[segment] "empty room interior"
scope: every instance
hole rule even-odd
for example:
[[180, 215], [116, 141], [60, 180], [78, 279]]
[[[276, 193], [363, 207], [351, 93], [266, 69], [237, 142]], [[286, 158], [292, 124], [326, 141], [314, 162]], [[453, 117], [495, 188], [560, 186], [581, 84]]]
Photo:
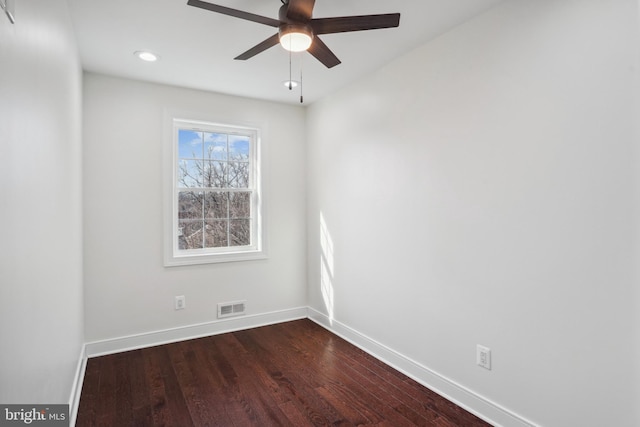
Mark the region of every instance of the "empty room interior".
[[[631, 427], [640, 425], [640, 2], [635, 0], [398, 0], [302, 1], [214, 0], [210, 2], [246, 12], [233, 17], [228, 9], [214, 10], [202, 2], [182, 0], [0, 0], [0, 249], [0, 405], [69, 404], [69, 421], [75, 422], [89, 365], [99, 357], [240, 331], [249, 334], [268, 324], [280, 329], [300, 321], [354, 344], [373, 360], [380, 361], [494, 426]], [[308, 52], [287, 52], [272, 34], [304, 19], [314, 39]], [[364, 31], [333, 27], [332, 17], [378, 15], [391, 19], [400, 21]], [[233, 58], [267, 38], [269, 46], [246, 60]], [[183, 138], [200, 137], [199, 153], [183, 151]], [[146, 49], [160, 56], [156, 62], [144, 62], [133, 54]], [[230, 178], [233, 167], [246, 172], [246, 178]], [[210, 177], [219, 165], [225, 178]], [[208, 141], [223, 134], [226, 143]]]

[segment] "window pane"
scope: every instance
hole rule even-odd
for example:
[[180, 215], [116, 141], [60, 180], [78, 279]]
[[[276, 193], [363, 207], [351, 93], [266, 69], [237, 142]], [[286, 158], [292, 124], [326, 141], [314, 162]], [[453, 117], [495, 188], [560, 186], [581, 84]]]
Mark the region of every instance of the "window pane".
[[248, 161], [249, 157], [250, 149], [250, 138], [247, 136], [233, 135], [229, 135], [229, 160], [235, 160]]
[[218, 218], [227, 218], [228, 212], [228, 193], [216, 192], [207, 192], [205, 198], [205, 218], [209, 219]]
[[180, 220], [179, 223], [178, 229], [179, 249], [183, 250], [192, 249], [197, 249], [202, 248], [203, 242], [203, 238], [202, 229], [203, 223], [202, 221], [184, 220]]
[[203, 176], [202, 177], [203, 166], [202, 161], [186, 160], [180, 160], [178, 166], [178, 187], [192, 188], [193, 187], [201, 187]]
[[227, 220], [214, 220], [212, 221], [206, 221], [205, 230], [205, 247], [224, 247], [228, 246], [227, 232], [228, 222]]
[[229, 162], [227, 168], [228, 166], [228, 188], [247, 188], [249, 183], [249, 170], [248, 163], [242, 162]]
[[213, 160], [227, 160], [227, 135], [218, 133], [204, 133], [204, 155], [206, 159]]
[[203, 147], [202, 142], [202, 132], [199, 132], [183, 129], [178, 130], [178, 154], [179, 158], [202, 158], [203, 153], [202, 151]]
[[230, 220], [229, 223], [230, 228], [229, 233], [229, 246], [243, 246], [250, 245], [250, 219], [242, 219], [240, 220]]
[[234, 192], [229, 194], [229, 218], [248, 218], [252, 215], [250, 213], [251, 211], [250, 206], [251, 196], [251, 192]]
[[178, 195], [178, 219], [199, 219], [203, 218], [203, 192], [185, 192], [181, 191]]

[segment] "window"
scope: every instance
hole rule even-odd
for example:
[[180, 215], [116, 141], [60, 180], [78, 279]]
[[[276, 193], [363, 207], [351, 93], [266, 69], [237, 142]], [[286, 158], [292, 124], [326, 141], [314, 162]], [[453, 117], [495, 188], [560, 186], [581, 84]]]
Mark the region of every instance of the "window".
[[263, 258], [259, 155], [259, 129], [177, 119], [173, 119], [172, 153], [171, 226], [170, 251], [166, 251], [165, 265], [178, 265], [241, 260]]

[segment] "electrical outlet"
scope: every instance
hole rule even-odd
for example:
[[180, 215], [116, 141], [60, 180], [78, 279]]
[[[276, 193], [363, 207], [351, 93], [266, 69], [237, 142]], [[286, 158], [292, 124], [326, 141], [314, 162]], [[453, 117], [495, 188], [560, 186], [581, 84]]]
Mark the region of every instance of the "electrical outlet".
[[186, 308], [186, 303], [185, 296], [175, 296], [175, 310], [181, 310]]
[[476, 359], [477, 365], [491, 371], [491, 350], [488, 348], [477, 344], [477, 350]]

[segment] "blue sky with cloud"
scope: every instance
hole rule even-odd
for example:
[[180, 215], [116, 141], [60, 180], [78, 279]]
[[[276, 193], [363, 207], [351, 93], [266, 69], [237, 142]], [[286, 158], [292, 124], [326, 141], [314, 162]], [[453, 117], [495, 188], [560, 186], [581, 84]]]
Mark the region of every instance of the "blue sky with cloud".
[[209, 158], [208, 152], [211, 152], [211, 158], [215, 160], [248, 160], [250, 151], [250, 140], [249, 136], [219, 133], [203, 132], [184, 129], [178, 130], [178, 155], [180, 159], [191, 158]]

